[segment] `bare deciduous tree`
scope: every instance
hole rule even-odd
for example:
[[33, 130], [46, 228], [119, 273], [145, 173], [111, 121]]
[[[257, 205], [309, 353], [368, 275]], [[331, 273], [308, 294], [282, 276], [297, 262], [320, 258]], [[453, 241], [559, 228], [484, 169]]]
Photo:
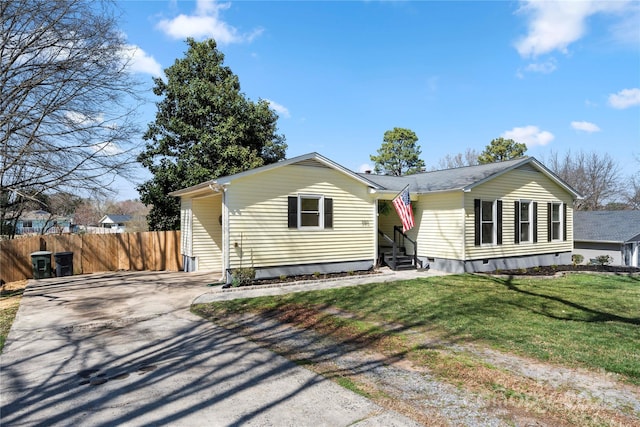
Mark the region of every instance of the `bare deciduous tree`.
[[620, 191], [620, 166], [607, 154], [601, 154], [594, 152], [586, 153], [582, 151], [575, 153], [568, 151], [561, 157], [556, 152], [552, 152], [549, 157], [544, 163], [562, 179], [583, 195], [583, 199], [576, 202], [575, 208], [579, 210], [597, 210], [602, 209], [609, 203], [619, 201]]
[[447, 169], [478, 165], [479, 161], [478, 160], [480, 153], [473, 149], [467, 148], [465, 152], [454, 155], [447, 154], [444, 158], [440, 159], [438, 163], [437, 169]]
[[[640, 167], [638, 171], [632, 176], [630, 177], [628, 185], [625, 189], [624, 196], [625, 194], [625, 201], [627, 205], [630, 209], [639, 210], [640, 208]], [[636, 163], [640, 166], [640, 153], [635, 155]]]
[[91, 2], [80, 0], [64, 0], [48, 2], [35, 0], [0, 1], [0, 201], [0, 222], [17, 214], [25, 200], [36, 200], [40, 194], [64, 191], [75, 194], [92, 194], [108, 192], [108, 187], [116, 175], [125, 175], [133, 161], [130, 141], [137, 131], [132, 114], [138, 101], [137, 86], [128, 70], [130, 56], [122, 33], [117, 27], [112, 4], [108, 2]]

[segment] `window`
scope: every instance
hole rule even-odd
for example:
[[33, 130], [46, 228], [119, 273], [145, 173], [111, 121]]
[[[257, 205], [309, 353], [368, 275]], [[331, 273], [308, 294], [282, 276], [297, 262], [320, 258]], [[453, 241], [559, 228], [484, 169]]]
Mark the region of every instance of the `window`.
[[320, 203], [322, 199], [322, 196], [299, 196], [299, 221], [300, 227], [322, 227], [322, 221]]
[[475, 223], [475, 245], [494, 244], [502, 244], [502, 200], [489, 201], [474, 199]]
[[548, 203], [548, 241], [559, 240], [566, 240], [566, 204], [559, 202]]
[[324, 229], [333, 227], [333, 206], [332, 199], [321, 195], [301, 195], [297, 196], [288, 196], [288, 227], [302, 229]]
[[514, 239], [516, 244], [524, 242], [537, 242], [537, 203], [529, 201], [516, 201], [514, 205], [515, 232]]
[[495, 213], [494, 210], [494, 202], [481, 201], [481, 244], [490, 244], [494, 242], [494, 226], [495, 222], [494, 217]]

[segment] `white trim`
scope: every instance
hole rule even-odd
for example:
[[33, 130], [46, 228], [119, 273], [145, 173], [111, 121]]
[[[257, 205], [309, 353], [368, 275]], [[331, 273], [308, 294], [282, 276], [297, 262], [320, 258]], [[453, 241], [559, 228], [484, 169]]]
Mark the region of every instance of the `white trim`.
[[230, 239], [229, 230], [229, 220], [228, 197], [228, 193], [226, 188], [224, 188], [222, 194], [222, 261], [222, 273], [223, 277], [226, 277], [226, 272], [230, 265], [230, 252], [229, 243]]
[[[497, 245], [497, 227], [498, 229], [497, 220], [497, 199], [491, 201], [491, 200], [480, 199], [480, 246], [493, 246]], [[484, 242], [484, 234], [483, 227], [484, 223], [489, 223], [489, 221], [484, 221], [483, 216], [483, 210], [484, 212], [483, 203], [491, 203], [492, 206], [491, 211], [492, 218], [491, 219], [492, 229], [492, 233], [491, 242]]]
[[[321, 194], [316, 194], [302, 193], [297, 195], [297, 228], [300, 230], [325, 230], [324, 217], [324, 202], [325, 196]], [[318, 208], [317, 212], [318, 218], [318, 226], [306, 226], [302, 225], [302, 217], [303, 213], [302, 206], [302, 198], [307, 199], [313, 199], [318, 201]]]
[[[533, 243], [534, 239], [533, 238], [534, 229], [533, 231], [533, 201], [528, 199], [522, 199], [518, 201], [518, 221], [517, 228], [515, 231], [518, 235], [518, 240], [519, 244], [526, 243]], [[523, 224], [522, 215], [522, 206], [527, 204], [528, 208], [528, 218], [527, 222], [528, 226], [528, 240], [522, 240], [521, 229], [521, 225]]]
[[[551, 241], [554, 242], [564, 241], [564, 221], [566, 220], [564, 217], [564, 207], [563, 209], [564, 202], [560, 201], [551, 201], [551, 214], [550, 212], [551, 219]], [[557, 205], [558, 207], [558, 213], [559, 221], [553, 221], [553, 208]], [[553, 228], [554, 226], [554, 222], [557, 222], [559, 226], [558, 235], [557, 239], [554, 236]]]

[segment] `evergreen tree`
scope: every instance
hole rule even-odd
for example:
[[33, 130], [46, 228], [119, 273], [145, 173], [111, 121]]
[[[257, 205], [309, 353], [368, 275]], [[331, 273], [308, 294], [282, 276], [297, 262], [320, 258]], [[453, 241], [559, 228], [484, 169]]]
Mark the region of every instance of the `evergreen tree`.
[[149, 230], [179, 229], [179, 201], [168, 195], [169, 192], [197, 184], [201, 182], [279, 161], [285, 157], [286, 144], [284, 136], [276, 133], [277, 114], [271, 110], [267, 101], [252, 102], [241, 92], [238, 78], [229, 67], [223, 65], [224, 55], [218, 50], [214, 40], [199, 42], [187, 38], [188, 49], [184, 57], [165, 70], [166, 80], [154, 78], [154, 94], [163, 98], [157, 105], [156, 120], [149, 125], [144, 137], [147, 142], [145, 149], [138, 157], [138, 161], [153, 174], [153, 178], [138, 187], [142, 202], [152, 207], [148, 216]]
[[524, 156], [527, 149], [526, 145], [522, 143], [518, 143], [511, 139], [505, 139], [501, 137], [491, 141], [489, 145], [486, 146], [484, 151], [478, 156], [478, 160], [479, 164], [485, 164], [510, 160]]
[[378, 174], [393, 175], [398, 176], [416, 173], [423, 171], [425, 167], [424, 161], [419, 158], [421, 151], [419, 145], [417, 145], [418, 138], [414, 132], [408, 129], [400, 128], [397, 127], [392, 130], [386, 131], [384, 135], [382, 146], [378, 150], [378, 155], [371, 155], [370, 159], [375, 162], [374, 170]]

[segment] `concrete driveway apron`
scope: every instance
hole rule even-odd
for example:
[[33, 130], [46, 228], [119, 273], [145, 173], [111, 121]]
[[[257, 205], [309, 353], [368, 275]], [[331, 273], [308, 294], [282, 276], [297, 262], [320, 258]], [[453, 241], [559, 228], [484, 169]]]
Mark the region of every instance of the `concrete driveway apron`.
[[1, 357], [0, 385], [1, 389], [0, 426], [104, 426], [125, 425], [224, 426], [228, 425], [333, 426], [416, 425], [412, 421], [392, 412], [228, 331], [204, 321], [188, 311], [193, 299], [211, 290], [206, 286], [213, 278], [207, 274], [154, 272], [117, 272], [30, 281]]

